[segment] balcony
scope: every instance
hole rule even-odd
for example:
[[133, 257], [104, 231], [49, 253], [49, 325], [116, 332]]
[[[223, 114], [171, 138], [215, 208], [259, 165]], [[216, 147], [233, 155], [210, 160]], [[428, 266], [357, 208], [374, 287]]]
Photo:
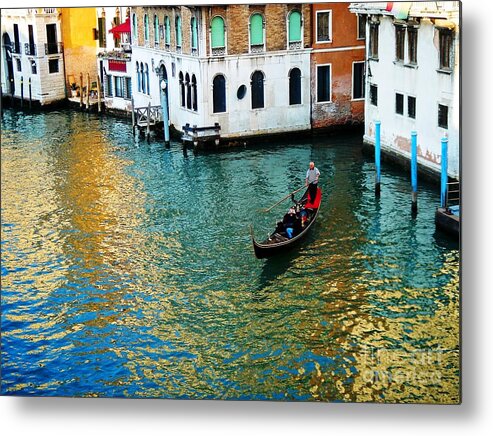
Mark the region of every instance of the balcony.
[[302, 42], [300, 41], [290, 41], [289, 44], [289, 50], [298, 50], [302, 49]]
[[250, 47], [250, 52], [253, 53], [261, 53], [265, 51], [263, 42], [262, 44], [251, 44]]
[[212, 56], [225, 56], [226, 52], [226, 48], [224, 47], [213, 47], [212, 50]]
[[21, 47], [20, 43], [18, 42], [13, 42], [15, 43], [11, 44], [11, 50], [12, 54], [22, 54]]
[[35, 44], [33, 44], [25, 43], [25, 54], [28, 56], [36, 56], [37, 54], [37, 49]]
[[48, 55], [55, 54], [59, 54], [63, 53], [63, 43], [45, 43], [45, 54]]

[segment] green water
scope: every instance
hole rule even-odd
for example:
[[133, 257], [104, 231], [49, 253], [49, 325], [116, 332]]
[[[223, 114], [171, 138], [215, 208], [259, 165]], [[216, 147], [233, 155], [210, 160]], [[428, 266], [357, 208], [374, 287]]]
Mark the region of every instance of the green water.
[[[362, 154], [360, 134], [320, 137], [217, 152], [184, 155], [178, 143], [166, 149], [159, 140], [133, 140], [129, 122], [80, 113], [60, 112], [29, 114], [5, 111], [2, 120], [1, 166], [2, 222], [2, 382], [2, 395], [135, 397], [456, 403], [459, 399], [459, 253], [457, 244], [435, 231], [434, 212], [440, 197], [438, 187], [420, 184], [419, 213], [414, 220], [410, 212], [410, 184], [408, 176], [391, 167], [383, 166], [381, 199], [374, 197], [374, 164]], [[303, 184], [306, 168], [312, 159], [320, 170], [324, 196], [319, 218], [301, 247], [271, 260], [256, 260], [248, 234], [251, 223], [258, 239], [265, 237], [289, 203], [278, 206], [266, 215], [259, 212]]]

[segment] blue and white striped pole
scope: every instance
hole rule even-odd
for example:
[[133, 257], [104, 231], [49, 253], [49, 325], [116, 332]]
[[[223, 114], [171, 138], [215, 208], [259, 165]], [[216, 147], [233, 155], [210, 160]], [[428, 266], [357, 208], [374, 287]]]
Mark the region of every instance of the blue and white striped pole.
[[376, 174], [375, 193], [376, 197], [380, 197], [380, 191], [381, 169], [381, 123], [378, 119], [375, 123], [375, 160]]
[[167, 98], [167, 81], [163, 79], [161, 82], [161, 102], [163, 118], [163, 123], [164, 135], [165, 145], [168, 146], [170, 142], [169, 131], [168, 105]]
[[411, 174], [412, 196], [412, 211], [417, 213], [417, 203], [418, 181], [418, 173], [417, 168], [418, 170], [417, 153], [417, 132], [412, 130], [411, 135]]
[[448, 170], [448, 138], [444, 136], [441, 140], [441, 207], [444, 208], [446, 207], [447, 190], [448, 174], [447, 176]]

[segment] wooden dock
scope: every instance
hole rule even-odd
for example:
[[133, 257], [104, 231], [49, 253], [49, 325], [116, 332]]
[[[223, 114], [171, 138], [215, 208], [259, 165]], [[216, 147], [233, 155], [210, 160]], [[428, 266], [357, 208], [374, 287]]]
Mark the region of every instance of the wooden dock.
[[204, 145], [207, 143], [214, 142], [215, 146], [218, 146], [220, 141], [220, 127], [219, 123], [216, 123], [212, 126], [197, 127], [196, 125], [191, 126], [187, 123], [183, 128], [182, 142], [185, 144], [188, 143], [192, 143], [195, 149], [200, 145]]
[[435, 213], [435, 223], [437, 228], [453, 236], [459, 237], [460, 233], [460, 182], [451, 182], [447, 184], [447, 193], [445, 207], [438, 207]]

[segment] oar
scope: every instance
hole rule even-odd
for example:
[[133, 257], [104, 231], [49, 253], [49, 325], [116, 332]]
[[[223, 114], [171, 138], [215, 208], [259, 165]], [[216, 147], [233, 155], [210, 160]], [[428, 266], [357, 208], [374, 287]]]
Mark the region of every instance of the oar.
[[290, 193], [273, 205], [269, 208], [262, 211], [263, 212], [265, 213], [268, 212], [276, 206], [281, 203], [287, 199], [291, 196], [297, 193], [303, 189], [306, 189], [306, 186], [302, 186], [302, 187]]

